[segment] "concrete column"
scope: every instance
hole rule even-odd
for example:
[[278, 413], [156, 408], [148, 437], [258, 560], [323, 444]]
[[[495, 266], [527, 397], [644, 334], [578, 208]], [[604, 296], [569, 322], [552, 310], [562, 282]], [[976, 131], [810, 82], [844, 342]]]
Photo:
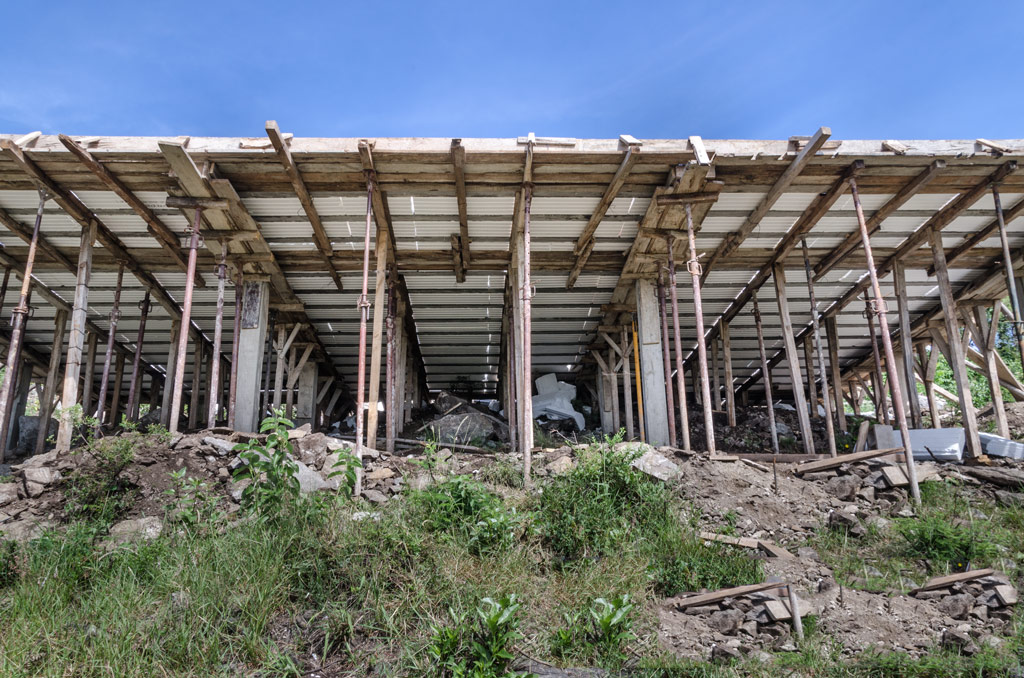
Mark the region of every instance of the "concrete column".
[[297, 427], [309, 422], [315, 427], [315, 421], [316, 403], [318, 392], [317, 388], [319, 379], [318, 372], [318, 365], [315, 360], [309, 359], [300, 370], [297, 385], [297, 394], [293, 420]]
[[635, 290], [637, 314], [638, 347], [640, 352], [640, 366], [644, 401], [647, 441], [652, 446], [670, 445], [668, 427], [668, 411], [665, 391], [662, 337], [657, 296], [654, 281], [637, 279]]
[[236, 381], [236, 429], [242, 431], [256, 431], [260, 423], [260, 386], [268, 321], [269, 287], [268, 282], [256, 281], [244, 282], [241, 325], [239, 341], [238, 365], [232, 366], [237, 370]]

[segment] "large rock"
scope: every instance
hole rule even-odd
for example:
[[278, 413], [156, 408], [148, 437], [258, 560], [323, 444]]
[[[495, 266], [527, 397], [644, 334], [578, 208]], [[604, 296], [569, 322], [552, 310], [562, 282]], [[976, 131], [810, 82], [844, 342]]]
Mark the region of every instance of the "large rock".
[[843, 475], [831, 478], [826, 484], [826, 490], [831, 494], [844, 501], [854, 501], [861, 486], [862, 481], [860, 477], [855, 475]]
[[974, 597], [966, 593], [946, 597], [939, 602], [937, 608], [943, 613], [954, 619], [965, 619], [968, 615], [975, 604]]
[[447, 391], [442, 390], [437, 395], [434, 402], [434, 406], [440, 415], [445, 415], [453, 413], [462, 413], [472, 411], [473, 409], [472, 405], [466, 400]]
[[140, 540], [151, 540], [159, 537], [163, 529], [163, 523], [159, 518], [153, 517], [142, 518], [125, 520], [112, 525], [109, 531], [110, 538], [118, 542], [128, 542]]
[[631, 465], [646, 474], [652, 477], [665, 482], [669, 481], [677, 477], [679, 473], [679, 466], [663, 455], [650, 448], [645, 446], [646, 449], [643, 454], [632, 462]]
[[715, 612], [708, 618], [707, 622], [708, 626], [725, 635], [734, 635], [740, 628], [744, 621], [744, 613], [737, 609], [728, 609]]
[[61, 479], [61, 474], [55, 469], [48, 467], [32, 467], [21, 470], [24, 479], [26, 492], [29, 497], [38, 497], [51, 485]]
[[13, 482], [2, 482], [0, 485], [0, 507], [15, 501], [19, 498], [19, 493], [17, 484]]
[[464, 413], [450, 414], [439, 418], [430, 423], [430, 429], [437, 440], [443, 443], [466, 444], [479, 444], [485, 442], [495, 436], [495, 426], [491, 418], [481, 413], [473, 411]]

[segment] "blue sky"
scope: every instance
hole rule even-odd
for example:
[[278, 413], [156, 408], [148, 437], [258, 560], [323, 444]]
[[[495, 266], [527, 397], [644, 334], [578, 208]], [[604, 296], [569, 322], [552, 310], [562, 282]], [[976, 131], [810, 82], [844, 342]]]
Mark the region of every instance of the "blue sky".
[[544, 2], [215, 2], [50, 2], [4, 9], [6, 27], [0, 49], [0, 131], [114, 135], [263, 135], [264, 120], [277, 119], [283, 130], [302, 136], [519, 136], [532, 131], [542, 136], [676, 138], [697, 134], [707, 138], [781, 138], [812, 133], [819, 125], [831, 126], [835, 138], [1024, 138], [1024, 64], [1017, 35], [1024, 22], [1024, 2], [685, 2], [658, 3]]

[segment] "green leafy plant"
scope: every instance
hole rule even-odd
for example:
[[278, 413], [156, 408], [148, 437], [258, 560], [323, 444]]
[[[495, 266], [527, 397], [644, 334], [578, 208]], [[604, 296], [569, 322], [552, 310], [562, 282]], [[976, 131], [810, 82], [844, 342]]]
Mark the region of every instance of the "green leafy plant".
[[582, 612], [568, 612], [563, 615], [563, 626], [553, 633], [551, 643], [552, 654], [560, 658], [577, 658], [583, 660], [597, 659], [605, 664], [618, 665], [626, 658], [625, 646], [637, 637], [632, 632], [633, 623], [631, 614], [635, 606], [627, 593], [611, 599], [596, 598], [587, 612], [588, 625]]
[[508, 668], [514, 658], [512, 647], [522, 636], [518, 629], [517, 613], [522, 605], [514, 593], [498, 599], [484, 598], [477, 610], [477, 623], [475, 627], [470, 624], [467, 617], [448, 610], [454, 624], [447, 626], [433, 625], [431, 640], [426, 650], [431, 662], [432, 675], [440, 677], [467, 678], [509, 678], [514, 675]]
[[136, 488], [124, 476], [124, 472], [134, 460], [136, 447], [145, 441], [146, 435], [135, 432], [96, 440], [91, 439], [87, 446], [78, 449], [85, 460], [68, 476], [64, 489], [68, 514], [74, 518], [98, 520], [109, 523], [124, 513], [132, 503]]
[[164, 507], [170, 518], [186, 527], [193, 528], [200, 528], [217, 522], [225, 515], [216, 508], [221, 498], [210, 494], [208, 484], [193, 477], [186, 477], [186, 467], [171, 472], [172, 486], [163, 493], [172, 500]]
[[941, 515], [930, 515], [920, 518], [901, 520], [896, 523], [896, 531], [904, 540], [904, 548], [908, 555], [925, 559], [933, 564], [939, 564], [939, 570], [948, 567], [958, 571], [967, 569], [971, 563], [986, 562], [992, 559], [996, 554], [995, 545], [985, 537], [981, 530], [972, 526], [958, 525]]
[[265, 442], [254, 439], [234, 447], [244, 463], [234, 472], [235, 480], [250, 479], [250, 483], [243, 491], [241, 504], [245, 507], [265, 517], [272, 517], [278, 515], [285, 503], [297, 499], [300, 493], [300, 485], [297, 477], [298, 466], [291, 457], [292, 447], [288, 437], [288, 430], [294, 424], [283, 416], [283, 409], [262, 420], [260, 432], [267, 434]]
[[351, 498], [354, 492], [358, 473], [358, 469], [363, 467], [360, 460], [350, 453], [344, 450], [338, 450], [335, 454], [336, 458], [331, 467], [332, 469], [328, 476], [329, 478], [340, 477], [340, 483], [338, 491], [341, 496], [345, 498]]
[[515, 541], [521, 525], [521, 520], [515, 509], [507, 507], [480, 483], [466, 476], [455, 476], [425, 490], [413, 493], [410, 498], [412, 504], [422, 518], [423, 523], [430, 531], [444, 533], [465, 540], [470, 552], [476, 555], [493, 554], [512, 545]]

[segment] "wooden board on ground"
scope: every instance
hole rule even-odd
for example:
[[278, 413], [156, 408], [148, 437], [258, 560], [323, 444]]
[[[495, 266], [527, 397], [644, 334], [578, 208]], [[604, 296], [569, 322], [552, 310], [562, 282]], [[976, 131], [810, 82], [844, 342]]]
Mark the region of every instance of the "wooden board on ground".
[[759, 540], [759, 547], [770, 557], [788, 559], [795, 559], [794, 555], [785, 549], [767, 540]]
[[793, 554], [770, 541], [744, 537], [736, 537], [703, 531], [699, 533], [701, 539], [738, 546], [751, 549], [759, 549], [765, 552], [769, 557], [782, 558], [794, 558]]
[[776, 582], [767, 582], [763, 583], [728, 588], [704, 594], [696, 594], [672, 601], [680, 610], [695, 606], [704, 605], [742, 595], [773, 589], [785, 590], [787, 584]]
[[894, 466], [887, 466], [882, 469], [883, 476], [886, 483], [891, 487], [903, 487], [909, 485], [909, 481], [901, 468]]
[[774, 461], [780, 464], [790, 464], [829, 459], [833, 458], [826, 454], [807, 454], [801, 453], [776, 455], [772, 453], [748, 453], [734, 452], [729, 455], [742, 459], [764, 463], [770, 463]]
[[973, 570], [937, 577], [930, 580], [921, 586], [909, 592], [912, 594], [946, 587], [952, 584], [960, 582], [967, 581], [993, 574], [994, 570], [990, 568]]
[[800, 475], [807, 473], [836, 468], [844, 464], [871, 459], [903, 451], [903, 448], [889, 448], [878, 450], [869, 450], [861, 452], [831, 457], [818, 461], [814, 461], [802, 464], [793, 470], [796, 475]]

